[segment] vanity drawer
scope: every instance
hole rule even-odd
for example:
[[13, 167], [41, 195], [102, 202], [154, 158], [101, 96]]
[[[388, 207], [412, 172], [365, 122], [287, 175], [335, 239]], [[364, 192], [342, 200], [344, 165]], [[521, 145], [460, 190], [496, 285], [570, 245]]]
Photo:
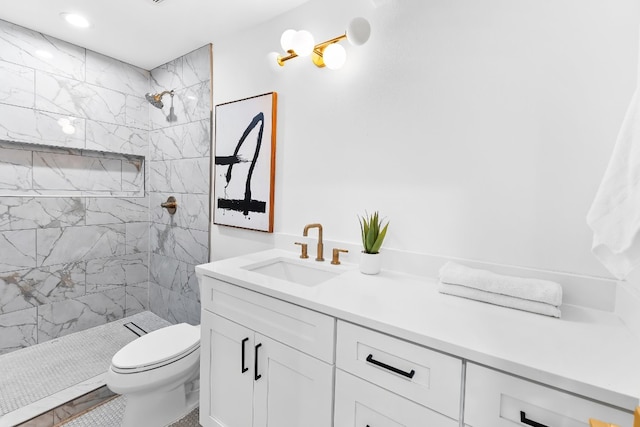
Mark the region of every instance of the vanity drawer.
[[462, 375], [462, 361], [409, 342], [342, 321], [338, 321], [336, 360], [337, 367], [454, 419], [459, 419]]
[[[464, 422], [471, 427], [512, 427], [516, 425], [539, 425], [532, 422], [551, 427], [589, 427], [589, 418], [600, 419], [623, 427], [632, 425], [634, 419], [632, 414], [535, 383], [470, 363], [467, 363], [465, 409]], [[526, 419], [521, 422], [521, 411]]]
[[326, 315], [209, 277], [202, 276], [202, 307], [205, 309], [258, 332], [326, 362], [333, 364], [334, 356], [335, 318]]
[[335, 411], [334, 427], [422, 427], [426, 426], [449, 427], [459, 427], [459, 422], [449, 418], [363, 380], [337, 369], [336, 374]]

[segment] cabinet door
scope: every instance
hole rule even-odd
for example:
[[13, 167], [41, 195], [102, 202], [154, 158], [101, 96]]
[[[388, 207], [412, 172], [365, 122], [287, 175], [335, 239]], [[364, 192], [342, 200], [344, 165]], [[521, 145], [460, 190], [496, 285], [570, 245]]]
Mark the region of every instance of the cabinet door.
[[254, 427], [332, 427], [333, 366], [307, 355], [257, 333], [255, 339], [258, 348], [256, 373], [259, 377], [254, 384]]
[[335, 427], [459, 427], [459, 422], [438, 413], [354, 376], [337, 368], [336, 373], [335, 422]]
[[207, 311], [203, 311], [201, 326], [201, 358], [200, 423], [206, 427], [246, 427], [252, 425], [253, 379], [254, 332], [242, 326]]

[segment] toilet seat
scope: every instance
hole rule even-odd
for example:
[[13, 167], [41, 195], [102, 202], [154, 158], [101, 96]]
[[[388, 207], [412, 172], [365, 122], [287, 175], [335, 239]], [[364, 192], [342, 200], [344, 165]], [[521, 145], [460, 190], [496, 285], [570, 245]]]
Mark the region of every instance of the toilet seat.
[[158, 368], [175, 362], [198, 350], [200, 346], [200, 328], [185, 323], [181, 323], [157, 330], [143, 336], [128, 344], [115, 354], [112, 359], [111, 368], [114, 372], [126, 374], [142, 372]]

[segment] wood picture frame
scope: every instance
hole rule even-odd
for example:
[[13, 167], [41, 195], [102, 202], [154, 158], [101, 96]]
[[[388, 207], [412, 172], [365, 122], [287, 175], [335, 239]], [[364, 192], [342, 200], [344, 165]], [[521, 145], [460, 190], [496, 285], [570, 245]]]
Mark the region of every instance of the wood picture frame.
[[215, 106], [215, 140], [213, 208], [213, 224], [222, 225], [273, 233], [274, 211], [276, 135], [277, 111], [277, 92], [271, 92]]

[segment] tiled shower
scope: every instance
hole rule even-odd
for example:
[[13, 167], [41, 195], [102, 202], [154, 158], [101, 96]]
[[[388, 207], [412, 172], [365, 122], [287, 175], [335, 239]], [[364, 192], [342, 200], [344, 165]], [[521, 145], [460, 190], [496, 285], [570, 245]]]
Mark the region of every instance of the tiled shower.
[[[211, 50], [209, 44], [155, 69], [148, 71], [0, 20], [0, 139], [0, 354], [112, 321], [147, 309], [172, 322], [199, 323], [199, 293], [193, 267], [208, 260], [211, 101], [210, 86]], [[170, 122], [166, 119], [171, 103], [167, 96], [163, 111], [149, 105], [144, 93], [175, 89], [174, 108], [177, 119]], [[159, 205], [171, 195], [176, 197], [179, 207], [173, 217]]]

